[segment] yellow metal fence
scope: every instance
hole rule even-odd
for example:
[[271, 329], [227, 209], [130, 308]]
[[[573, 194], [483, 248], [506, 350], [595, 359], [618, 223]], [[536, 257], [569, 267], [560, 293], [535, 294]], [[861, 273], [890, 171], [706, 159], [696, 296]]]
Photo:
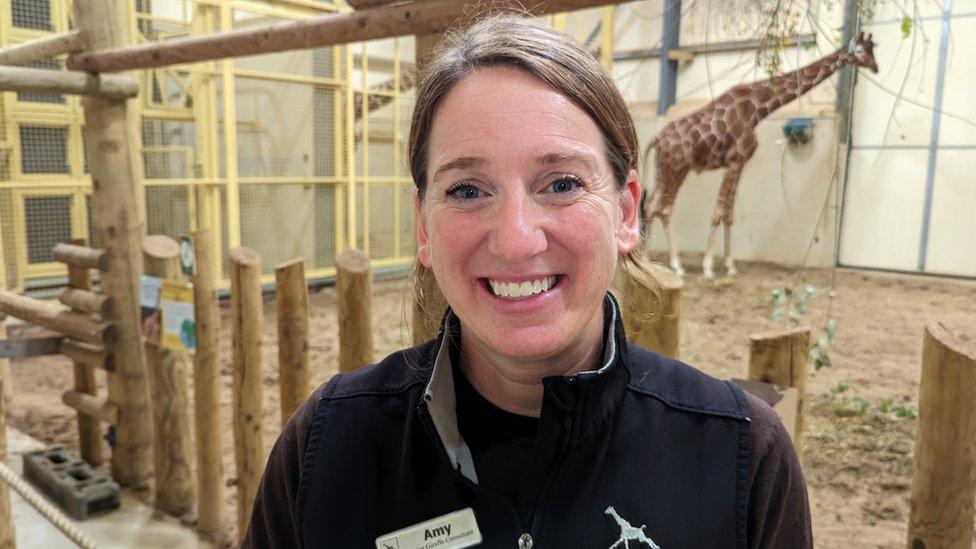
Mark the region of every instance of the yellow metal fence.
[[[336, 255], [351, 244], [370, 253], [376, 267], [407, 265], [414, 251], [412, 185], [404, 163], [405, 144], [414, 94], [412, 79], [414, 47], [412, 37], [139, 71], [142, 94], [134, 101], [139, 117], [144, 168], [142, 216], [148, 233], [180, 236], [200, 227], [217, 228], [215, 246], [222, 255], [237, 244], [252, 247], [261, 255], [268, 282], [275, 264], [304, 256], [309, 277], [331, 276]], [[64, 276], [63, 266], [51, 262], [50, 249], [56, 242], [90, 236], [90, 185], [83, 133], [84, 122], [78, 97], [4, 92], [0, 94], [0, 226], [7, 287], [22, 289], [54, 282]], [[320, 15], [341, 9], [331, 3], [308, 0], [132, 0], [129, 16], [132, 43], [214, 32]], [[0, 0], [0, 45], [13, 44], [69, 29], [70, 6], [61, 0]], [[52, 60], [36, 66], [57, 69], [64, 60]]]
[[[335, 258], [348, 245], [367, 251], [375, 268], [410, 264], [415, 248], [412, 184], [406, 164], [406, 142], [414, 99], [414, 38], [403, 38], [137, 71], [142, 93], [132, 102], [138, 113], [144, 171], [139, 209], [148, 234], [180, 236], [198, 228], [215, 228], [214, 250], [224, 258], [228, 249], [242, 244], [261, 254], [266, 283], [271, 281], [275, 264], [304, 256], [309, 277], [333, 276]], [[65, 277], [64, 265], [51, 262], [50, 250], [57, 242], [91, 235], [90, 181], [85, 150], [82, 109], [78, 97], [2, 92], [0, 96], [0, 229], [2, 236], [0, 275], [8, 287], [20, 290], [58, 283]], [[342, 2], [295, 0], [127, 0], [131, 44], [208, 33], [316, 16], [349, 8]], [[70, 30], [69, 0], [0, 0], [0, 45], [8, 45]], [[601, 27], [600, 54], [608, 68], [612, 60], [614, 9], [549, 16], [549, 23], [582, 39]], [[37, 68], [61, 68], [63, 58], [36, 63]]]

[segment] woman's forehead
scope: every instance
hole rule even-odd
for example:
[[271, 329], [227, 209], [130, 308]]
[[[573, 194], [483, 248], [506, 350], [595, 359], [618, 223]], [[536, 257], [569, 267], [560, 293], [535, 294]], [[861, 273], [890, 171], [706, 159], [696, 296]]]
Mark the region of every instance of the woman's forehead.
[[578, 154], [603, 150], [603, 135], [590, 116], [564, 95], [528, 72], [513, 67], [498, 66], [478, 70], [466, 77], [449, 91], [435, 114], [431, 128], [430, 145], [431, 169], [440, 161], [461, 156], [482, 157], [519, 152], [533, 158], [549, 153]]

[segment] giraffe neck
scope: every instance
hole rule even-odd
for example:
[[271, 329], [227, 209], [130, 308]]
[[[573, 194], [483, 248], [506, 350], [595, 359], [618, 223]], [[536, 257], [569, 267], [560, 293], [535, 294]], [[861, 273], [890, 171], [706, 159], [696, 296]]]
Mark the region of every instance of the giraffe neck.
[[766, 89], [764, 95], [769, 98], [757, 104], [757, 114], [759, 121], [779, 108], [799, 97], [825, 80], [840, 68], [850, 62], [850, 56], [845, 48], [841, 48], [833, 53], [810, 64], [789, 73], [773, 77], [767, 80], [755, 83], [754, 86]]

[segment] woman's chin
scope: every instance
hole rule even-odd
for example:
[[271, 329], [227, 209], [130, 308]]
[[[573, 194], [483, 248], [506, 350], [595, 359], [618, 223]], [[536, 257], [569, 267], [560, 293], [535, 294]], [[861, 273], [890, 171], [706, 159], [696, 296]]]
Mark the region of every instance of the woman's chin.
[[551, 331], [551, 327], [545, 327], [537, 330], [521, 328], [510, 329], [502, 333], [490, 335], [491, 345], [494, 349], [494, 353], [510, 359], [532, 362], [550, 359], [563, 353], [569, 343], [563, 338], [551, 333], [544, 333]]

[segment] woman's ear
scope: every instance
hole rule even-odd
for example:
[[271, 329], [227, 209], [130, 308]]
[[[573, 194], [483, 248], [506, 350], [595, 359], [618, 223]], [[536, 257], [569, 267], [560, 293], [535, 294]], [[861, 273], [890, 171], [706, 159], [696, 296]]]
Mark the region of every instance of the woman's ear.
[[630, 169], [624, 188], [620, 192], [620, 203], [622, 214], [620, 225], [618, 229], [618, 253], [626, 254], [634, 250], [640, 243], [640, 208], [642, 197], [642, 190], [636, 170]]
[[423, 205], [419, 197], [418, 189], [414, 187], [413, 196], [415, 208], [416, 238], [418, 246], [417, 257], [421, 264], [427, 268], [431, 268], [429, 245], [429, 237], [426, 225], [426, 220], [423, 214]]

